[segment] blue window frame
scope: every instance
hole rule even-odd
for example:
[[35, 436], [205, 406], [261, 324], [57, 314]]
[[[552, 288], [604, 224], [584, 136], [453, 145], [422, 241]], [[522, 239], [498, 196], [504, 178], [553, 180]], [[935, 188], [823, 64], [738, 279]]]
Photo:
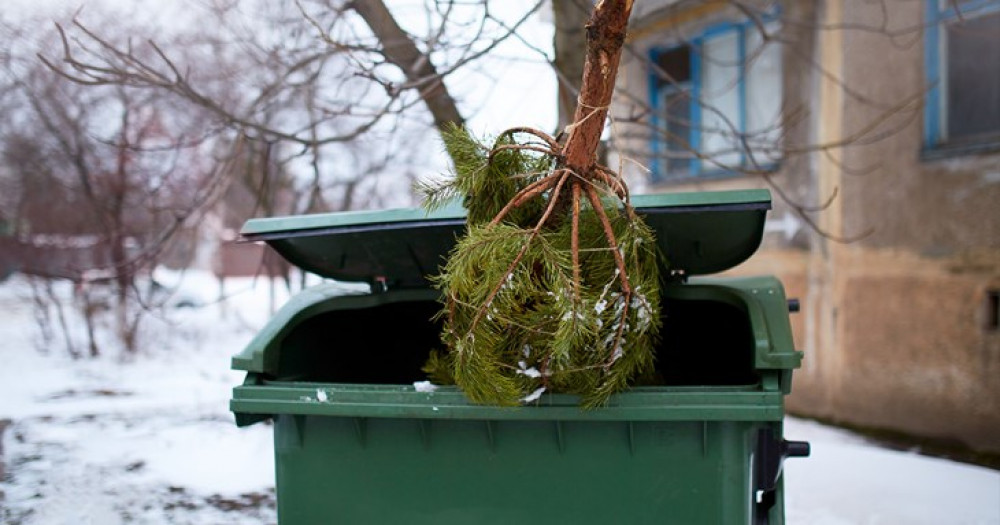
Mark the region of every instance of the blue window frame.
[[[651, 123], [654, 131], [650, 143], [652, 178], [656, 181], [731, 175], [744, 168], [773, 169], [778, 162], [776, 145], [780, 135], [781, 75], [780, 46], [765, 41], [754, 22], [714, 24], [692, 39], [680, 44], [653, 47], [649, 51], [648, 87], [652, 112]], [[769, 31], [776, 30], [777, 18], [777, 13], [765, 20]]]
[[1000, 147], [1000, 3], [995, 0], [925, 0], [925, 75], [928, 87], [924, 109], [924, 151], [973, 150]]

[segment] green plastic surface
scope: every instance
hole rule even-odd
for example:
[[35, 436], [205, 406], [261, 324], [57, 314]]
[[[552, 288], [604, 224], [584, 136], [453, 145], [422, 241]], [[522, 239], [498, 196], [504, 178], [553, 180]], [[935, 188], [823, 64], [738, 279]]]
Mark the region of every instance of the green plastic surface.
[[[799, 368], [802, 354], [794, 349], [783, 288], [778, 280], [772, 277], [753, 277], [749, 278], [696, 278], [685, 284], [675, 283], [664, 287], [664, 297], [689, 301], [713, 302], [731, 305], [746, 314], [752, 334], [754, 368], [759, 370]], [[287, 337], [303, 322], [324, 313], [374, 308], [382, 305], [437, 301], [438, 293], [429, 289], [389, 290], [381, 294], [346, 295], [344, 290], [333, 283], [324, 283], [297, 294], [276, 313], [243, 350], [231, 360], [234, 369], [260, 373], [274, 377], [279, 374], [278, 365], [283, 353], [299, 351], [286, 343]], [[338, 348], [336, 338], [331, 338], [329, 352], [352, 352], [361, 350], [352, 348]], [[378, 343], [377, 335], [373, 335], [371, 341]], [[696, 353], [699, 349], [681, 349]]]
[[[392, 327], [405, 321], [381, 313], [436, 308], [434, 290], [390, 290], [382, 294], [343, 296], [343, 290], [329, 283], [303, 292], [283, 307], [242, 353], [233, 359], [233, 367], [249, 371], [245, 384], [234, 389], [231, 405], [240, 426], [274, 419], [278, 514], [281, 525], [324, 523], [400, 523], [417, 524], [524, 523], [686, 523], [709, 524], [755, 523], [757, 441], [760, 429], [771, 429], [780, 439], [786, 371], [798, 365], [800, 355], [792, 350], [781, 284], [773, 278], [725, 279], [704, 278], [665, 286], [664, 300], [679, 309], [670, 316], [709, 306], [745, 320], [746, 348], [757, 379], [743, 385], [640, 386], [615, 396], [601, 409], [582, 411], [575, 396], [548, 393], [527, 407], [507, 408], [473, 405], [454, 386], [421, 393], [411, 384], [363, 384], [301, 380], [296, 377], [311, 368], [314, 354], [370, 356], [371, 362], [389, 366], [381, 356], [408, 339]], [[663, 359], [705, 356], [723, 368], [726, 349], [695, 344]], [[783, 524], [783, 480], [778, 480], [768, 524]], [[370, 311], [372, 325], [335, 324], [339, 318]], [[342, 334], [349, 325], [363, 334], [353, 339]], [[741, 330], [728, 323], [715, 331]], [[414, 341], [413, 352], [427, 351]]]
[[437, 300], [438, 292], [427, 289], [395, 290], [385, 294], [359, 294], [347, 292], [336, 283], [323, 283], [302, 291], [286, 302], [255, 336], [243, 351], [232, 358], [232, 369], [275, 374], [286, 336], [290, 333], [303, 321], [329, 311], [368, 308], [392, 302], [425, 301]]
[[[426, 277], [435, 273], [464, 227], [464, 209], [454, 205], [431, 213], [416, 209], [352, 212], [255, 219], [246, 222], [241, 234], [245, 240], [265, 241], [290, 262], [310, 272], [344, 281], [366, 281], [392, 288], [416, 288], [428, 286]], [[632, 203], [654, 229], [661, 248], [674, 271], [690, 275], [703, 275], [722, 271], [742, 262], [756, 250], [762, 238], [765, 213], [770, 207], [770, 193], [765, 190], [679, 193], [635, 196]]]
[[353, 385], [324, 383], [265, 381], [236, 388], [231, 405], [233, 411], [243, 414], [281, 414], [356, 417], [489, 420], [516, 421], [542, 420], [556, 421], [780, 421], [783, 416], [783, 397], [779, 391], [764, 391], [756, 388], [738, 387], [638, 387], [612, 398], [607, 406], [597, 410], [582, 410], [576, 396], [556, 394], [543, 395], [539, 402], [523, 407], [495, 407], [471, 404], [456, 387], [444, 387], [432, 393], [417, 392], [412, 385]]
[[[725, 525], [754, 523], [754, 440], [760, 428], [772, 428], [780, 433], [780, 424], [755, 422], [650, 421], [640, 422], [577, 421], [362, 418], [284, 415], [277, 417], [274, 426], [279, 524], [288, 525], [327, 523], [375, 524], [390, 523], [447, 525], [490, 524], [676, 524]], [[784, 523], [782, 483], [780, 479], [768, 524]]]
[[664, 296], [688, 300], [699, 299], [726, 302], [744, 307], [754, 331], [755, 348], [755, 365], [757, 369], [793, 369], [801, 367], [802, 352], [795, 350], [788, 313], [788, 306], [783, 287], [778, 279], [772, 276], [758, 276], [756, 277], [722, 278], [693, 278], [688, 283], [665, 287]]
[[[233, 368], [248, 372], [245, 383], [234, 388], [231, 406], [240, 426], [273, 419], [279, 520], [282, 525], [331, 523], [482, 524], [621, 523], [750, 524], [783, 524], [783, 478], [776, 479], [774, 505], [764, 512], [756, 507], [761, 431], [782, 438], [783, 399], [791, 387], [791, 371], [800, 365], [802, 354], [794, 350], [783, 288], [775, 278], [696, 278], [663, 286], [666, 343], [656, 356], [667, 386], [637, 386], [612, 397], [607, 406], [585, 412], [574, 395], [546, 394], [527, 407], [503, 408], [471, 404], [454, 386], [421, 393], [410, 382], [423, 379], [418, 368], [427, 351], [438, 343], [432, 318], [438, 295], [422, 281], [428, 267], [462, 227], [462, 210], [453, 208], [428, 217], [416, 210], [373, 212], [251, 221], [243, 231], [246, 237], [267, 240], [292, 261], [324, 275], [359, 276], [367, 263], [378, 270], [363, 278], [388, 286], [374, 294], [348, 295], [335, 284], [319, 285], [294, 296], [232, 361]], [[770, 201], [766, 192], [723, 192], [635, 198], [654, 227], [665, 233], [667, 257], [688, 262], [687, 274], [730, 266], [749, 256], [759, 244], [765, 210]], [[383, 373], [393, 381], [356, 381]]]

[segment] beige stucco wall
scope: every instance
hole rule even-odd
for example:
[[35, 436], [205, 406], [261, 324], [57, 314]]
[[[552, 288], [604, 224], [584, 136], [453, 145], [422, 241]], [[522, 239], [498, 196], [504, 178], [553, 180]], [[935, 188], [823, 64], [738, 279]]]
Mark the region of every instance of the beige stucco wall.
[[[827, 243], [834, 334], [832, 345], [836, 358], [818, 408], [834, 419], [963, 443], [976, 449], [1000, 453], [1000, 332], [988, 328], [985, 317], [988, 290], [1000, 290], [1000, 154], [961, 155], [932, 161], [921, 158], [924, 72], [924, 41], [920, 33], [894, 43], [883, 33], [852, 31], [842, 39], [842, 137], [854, 137], [867, 128], [879, 141], [845, 147], [835, 153], [849, 169], [864, 168], [862, 173], [851, 174], [842, 169], [835, 177], [843, 195], [836, 213], [842, 217], [839, 234], [848, 236], [870, 230], [869, 236], [851, 244]], [[859, 0], [845, 1], [842, 10], [844, 24], [870, 23], [882, 16], [878, 7]], [[922, 2], [892, 4], [893, 28], [919, 26], [923, 20]], [[793, 397], [788, 405], [794, 410], [813, 412], [813, 405]]]
[[[785, 25], [788, 48], [784, 53], [786, 109], [807, 108], [808, 117], [787, 128], [789, 145], [852, 143], [848, 146], [790, 154], [770, 182], [790, 197], [786, 201], [776, 195], [772, 219], [793, 213], [787, 201], [814, 206], [836, 191], [839, 197], [824, 212], [807, 214], [827, 235], [808, 228], [789, 239], [779, 232], [767, 233], [761, 251], [733, 273], [774, 273], [784, 281], [789, 296], [801, 298], [802, 312], [791, 316], [797, 347], [806, 353], [802, 369], [796, 372], [793, 392], [786, 402], [790, 412], [962, 444], [980, 451], [1000, 453], [1000, 333], [987, 324], [987, 294], [1000, 289], [1000, 152], [929, 159], [922, 156], [923, 36], [917, 31], [894, 41], [880, 32], [818, 29], [838, 25], [880, 25], [881, 5], [860, 0], [828, 0], [824, 2], [786, 2], [785, 16], [794, 16], [797, 23]], [[770, 186], [758, 177], [737, 177], [715, 181], [664, 185], [647, 190], [668, 191]], [[890, 3], [890, 29], [919, 26], [923, 18], [923, 2]], [[646, 87], [645, 70], [636, 59], [624, 68], [622, 83], [638, 94]], [[650, 30], [632, 45], [642, 51], [665, 37]], [[636, 131], [627, 143], [637, 151], [643, 147], [641, 133]], [[830, 237], [853, 237], [867, 233], [862, 239], [846, 244]], [[673, 12], [678, 24], [698, 23]], [[699, 17], [725, 16], [723, 7]]]

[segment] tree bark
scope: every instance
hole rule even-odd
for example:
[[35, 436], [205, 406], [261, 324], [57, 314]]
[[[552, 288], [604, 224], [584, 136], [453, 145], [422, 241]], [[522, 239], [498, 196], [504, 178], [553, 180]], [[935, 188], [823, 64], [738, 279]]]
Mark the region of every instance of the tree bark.
[[613, 93], [628, 21], [632, 6], [633, 0], [599, 0], [586, 27], [587, 39], [587, 54], [578, 102], [571, 130], [564, 149], [565, 163], [568, 168], [580, 176], [587, 176], [595, 161], [595, 157]]
[[355, 0], [352, 4], [353, 8], [362, 18], [382, 45], [384, 55], [388, 61], [402, 70], [408, 82], [419, 84], [419, 94], [434, 118], [435, 126], [440, 130], [450, 123], [462, 125], [464, 121], [453, 98], [450, 94], [429, 57], [418, 49], [412, 39], [400, 27], [382, 0]]
[[4, 479], [5, 474], [4, 471], [4, 460], [3, 437], [6, 430], [12, 423], [11, 419], [0, 419], [0, 479]]

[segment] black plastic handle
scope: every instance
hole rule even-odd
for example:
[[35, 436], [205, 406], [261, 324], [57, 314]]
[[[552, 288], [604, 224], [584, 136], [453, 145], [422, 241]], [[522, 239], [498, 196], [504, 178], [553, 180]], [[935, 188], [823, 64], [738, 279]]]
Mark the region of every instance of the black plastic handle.
[[810, 442], [800, 441], [789, 441], [785, 440], [782, 445], [784, 457], [809, 457], [811, 452]]
[[811, 450], [810, 443], [802, 441], [790, 441], [778, 438], [773, 428], [763, 428], [758, 430], [757, 449], [754, 456], [754, 491], [756, 495], [754, 525], [768, 525], [771, 509], [776, 502], [775, 492], [785, 459], [791, 457], [809, 457]]

